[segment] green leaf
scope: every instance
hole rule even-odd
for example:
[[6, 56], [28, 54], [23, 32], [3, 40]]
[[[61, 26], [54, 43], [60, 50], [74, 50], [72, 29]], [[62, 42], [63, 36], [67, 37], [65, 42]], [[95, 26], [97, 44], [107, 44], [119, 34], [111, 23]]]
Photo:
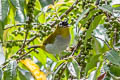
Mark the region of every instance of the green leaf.
[[46, 64], [46, 61], [47, 57], [42, 49], [39, 49], [39, 53], [32, 52], [31, 54], [37, 58], [42, 64]]
[[5, 21], [8, 15], [9, 11], [9, 5], [8, 0], [1, 0], [0, 6], [1, 4], [0, 11], [0, 39], [3, 40], [3, 35], [4, 23], [7, 21]]
[[98, 7], [104, 11], [106, 11], [112, 14], [113, 13], [113, 9], [112, 6], [108, 5], [102, 5], [104, 6], [100, 6]]
[[16, 72], [17, 62], [15, 61], [9, 61], [11, 62], [7, 65], [7, 69], [8, 70], [4, 71], [4, 74], [3, 79], [6, 80], [17, 80], [17, 76]]
[[110, 67], [110, 73], [114, 75], [115, 76], [120, 77], [120, 66], [113, 65], [111, 66]]
[[94, 70], [95, 71], [91, 70], [93, 72], [89, 72], [91, 73], [87, 75], [89, 75], [88, 80], [99, 80], [97, 79], [98, 77], [101, 73], [101, 68], [103, 64], [103, 62], [101, 61], [97, 63], [96, 68], [93, 68]]
[[20, 80], [29, 80], [26, 78], [26, 74], [25, 76], [20, 69], [17, 69], [18, 74], [17, 77], [19, 77]]
[[10, 8], [7, 20], [7, 24], [12, 24], [10, 23], [15, 24], [15, 12], [16, 10], [12, 4], [10, 2], [9, 6], [10, 4]]
[[0, 5], [2, 5], [0, 8], [1, 12], [0, 10], [0, 15], [3, 15], [1, 16], [0, 16], [0, 20], [4, 22], [6, 18], [8, 15], [9, 9], [9, 5], [8, 0], [1, 0], [1, 4]]
[[39, 0], [41, 5], [43, 8], [48, 5], [55, 3], [53, 1], [55, 0]]
[[93, 78], [95, 80], [98, 78], [101, 73], [101, 69], [103, 64], [103, 61], [101, 61], [97, 63], [97, 68], [95, 72], [95, 74]]
[[[109, 50], [108, 46], [106, 44], [105, 45], [103, 41], [103, 43], [98, 40], [100, 39], [94, 38], [93, 37], [93, 41], [94, 41], [92, 45], [93, 48], [96, 53], [99, 54], [99, 53], [102, 54]], [[97, 36], [98, 36], [98, 35], [97, 34]], [[99, 37], [100, 37], [100, 36], [99, 35]], [[104, 39], [103, 38], [103, 40], [104, 40]]]
[[74, 26], [72, 26], [69, 28], [71, 37], [70, 43], [71, 47], [74, 43], [75, 39], [74, 29]]
[[60, 69], [64, 66], [65, 66], [67, 65], [63, 63], [57, 67], [53, 74], [53, 80], [54, 80], [55, 76]]
[[61, 64], [65, 62], [67, 60], [59, 60], [61, 61], [57, 61], [57, 62], [53, 70], [53, 71], [58, 68]]
[[120, 66], [120, 55], [117, 51], [113, 50], [111, 50], [107, 52], [105, 56], [111, 63], [115, 64]]
[[5, 62], [5, 58], [2, 46], [2, 44], [0, 44], [0, 65], [4, 63]]
[[101, 11], [99, 10], [91, 10], [88, 15], [85, 19], [81, 20], [81, 24], [83, 25], [96, 13]]
[[120, 7], [120, 4], [114, 4], [116, 5], [112, 5], [112, 7], [117, 8], [115, 7]]
[[0, 80], [2, 80], [2, 78], [3, 72], [1, 68], [0, 69]]
[[0, 22], [0, 38], [2, 42], [3, 40], [3, 24], [1, 20]]
[[49, 58], [55, 62], [57, 61], [57, 60], [54, 55], [53, 55], [49, 53], [45, 52], [45, 53]]
[[77, 77], [78, 80], [80, 79], [80, 68], [76, 60], [74, 58], [73, 61], [68, 63], [67, 66], [70, 73], [75, 77]]
[[45, 17], [45, 13], [43, 12], [42, 11], [39, 17], [38, 15], [38, 21], [41, 23], [45, 23], [46, 22]]
[[41, 10], [41, 6], [39, 0], [36, 0], [35, 5], [35, 10], [41, 11], [39, 10]]
[[94, 42], [92, 46], [96, 53], [99, 53], [97, 54], [101, 53], [101, 49], [102, 49], [100, 44], [96, 38], [93, 38]]
[[97, 63], [99, 60], [99, 56], [100, 58], [101, 54], [96, 54], [98, 55], [93, 55], [95, 56], [90, 57], [90, 60], [87, 64], [85, 68], [85, 73], [87, 74], [89, 70], [94, 68], [97, 67]]
[[67, 6], [63, 6], [59, 8], [58, 11], [60, 13], [66, 12], [65, 11], [69, 8]]
[[15, 15], [16, 20], [20, 22], [24, 22], [25, 21], [24, 12], [24, 6], [25, 0], [10, 0], [13, 5], [16, 9], [16, 17]]
[[33, 76], [32, 75], [29, 71], [23, 69], [22, 70], [19, 66], [17, 70], [18, 74], [19, 75], [17, 75], [19, 79], [20, 80], [34, 80]]
[[89, 8], [85, 10], [81, 13], [81, 14], [79, 18], [77, 20], [75, 24], [76, 25], [78, 25], [79, 21], [82, 20], [86, 13], [87, 14], [88, 13], [90, 9]]
[[104, 15], [100, 15], [96, 16], [90, 25], [90, 26], [86, 33], [85, 42], [84, 40], [85, 47], [87, 42], [87, 41], [91, 36], [91, 34], [93, 31], [99, 24], [103, 16]]
[[65, 78], [62, 80], [68, 80], [69, 78], [69, 72], [67, 68], [66, 67], [64, 74], [65, 72]]

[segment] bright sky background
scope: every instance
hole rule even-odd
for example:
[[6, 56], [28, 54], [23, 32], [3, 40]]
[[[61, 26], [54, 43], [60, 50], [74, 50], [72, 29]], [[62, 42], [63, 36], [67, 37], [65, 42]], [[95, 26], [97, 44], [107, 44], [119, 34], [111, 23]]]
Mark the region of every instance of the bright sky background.
[[120, 0], [112, 0], [112, 4], [120, 4]]

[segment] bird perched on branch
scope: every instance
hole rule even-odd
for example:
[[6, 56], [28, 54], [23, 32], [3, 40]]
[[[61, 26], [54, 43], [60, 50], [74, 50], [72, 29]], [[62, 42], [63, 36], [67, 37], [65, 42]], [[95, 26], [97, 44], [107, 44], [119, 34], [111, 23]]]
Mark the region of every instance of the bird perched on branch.
[[71, 37], [70, 36], [69, 25], [67, 21], [64, 21], [60, 22], [59, 26], [58, 24], [54, 32], [51, 34], [44, 40], [42, 45], [37, 45], [29, 47], [30, 48], [39, 48], [37, 47], [41, 48], [46, 51], [55, 55], [60, 53], [68, 47], [70, 42]]

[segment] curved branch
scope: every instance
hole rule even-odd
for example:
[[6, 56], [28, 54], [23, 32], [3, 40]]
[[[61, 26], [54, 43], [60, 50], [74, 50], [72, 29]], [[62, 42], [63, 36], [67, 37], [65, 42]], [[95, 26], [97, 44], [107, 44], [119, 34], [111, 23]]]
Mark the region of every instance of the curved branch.
[[[78, 4], [79, 0], [76, 0], [74, 4], [68, 9], [60, 16], [60, 19], [63, 19], [65, 17], [63, 16], [69, 14], [69, 12], [71, 12], [74, 7], [73, 6]], [[55, 22], [52, 23], [54, 24], [51, 24], [51, 27], [55, 26], [57, 22], [56, 20]]]
[[104, 42], [110, 50], [112, 49], [109, 44], [109, 43], [102, 39], [96, 36], [92, 35], [94, 37]]
[[26, 23], [18, 23], [20, 24], [16, 24], [9, 26], [10, 25], [6, 25], [6, 28], [3, 29], [6, 30], [13, 27], [18, 26], [26, 25]]

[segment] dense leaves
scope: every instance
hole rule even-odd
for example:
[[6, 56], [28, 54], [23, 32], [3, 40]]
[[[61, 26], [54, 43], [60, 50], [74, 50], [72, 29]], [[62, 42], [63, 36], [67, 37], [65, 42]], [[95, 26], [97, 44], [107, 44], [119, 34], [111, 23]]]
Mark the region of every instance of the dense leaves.
[[16, 80], [17, 78], [16, 67], [17, 69], [17, 62], [15, 61], [10, 61], [10, 62], [7, 67], [7, 70], [4, 71], [4, 75], [3, 79], [5, 80], [9, 80], [7, 79], [12, 80]]
[[2, 80], [2, 76], [3, 74], [2, 69], [0, 69], [0, 80]]
[[16, 11], [15, 15], [16, 13], [15, 19], [20, 22], [24, 22], [25, 21], [24, 12], [24, 5], [25, 1], [23, 0], [10, 0], [12, 4], [16, 10]]
[[112, 51], [107, 52], [105, 57], [112, 63], [117, 65], [120, 66], [120, 57], [118, 52], [114, 50], [110, 50]]
[[88, 30], [86, 34], [85, 42], [85, 46], [87, 41], [91, 36], [91, 34], [93, 30], [97, 27], [101, 20], [103, 16], [104, 15], [98, 15], [98, 17], [97, 15], [91, 24], [90, 23], [90, 28]]
[[39, 0], [41, 4], [41, 5], [43, 8], [48, 5], [55, 3], [53, 1], [55, 0]]
[[78, 61], [73, 60], [73, 61], [68, 63], [68, 65], [67, 65], [70, 72], [73, 76], [77, 77], [77, 79], [80, 79], [80, 68], [77, 62]]
[[[119, 80], [120, 78], [120, 20], [120, 1], [114, 0], [0, 0], [0, 80], [58, 80], [88, 80]], [[70, 36], [71, 38], [70, 42], [69, 42]], [[53, 51], [56, 54], [52, 54]]]

